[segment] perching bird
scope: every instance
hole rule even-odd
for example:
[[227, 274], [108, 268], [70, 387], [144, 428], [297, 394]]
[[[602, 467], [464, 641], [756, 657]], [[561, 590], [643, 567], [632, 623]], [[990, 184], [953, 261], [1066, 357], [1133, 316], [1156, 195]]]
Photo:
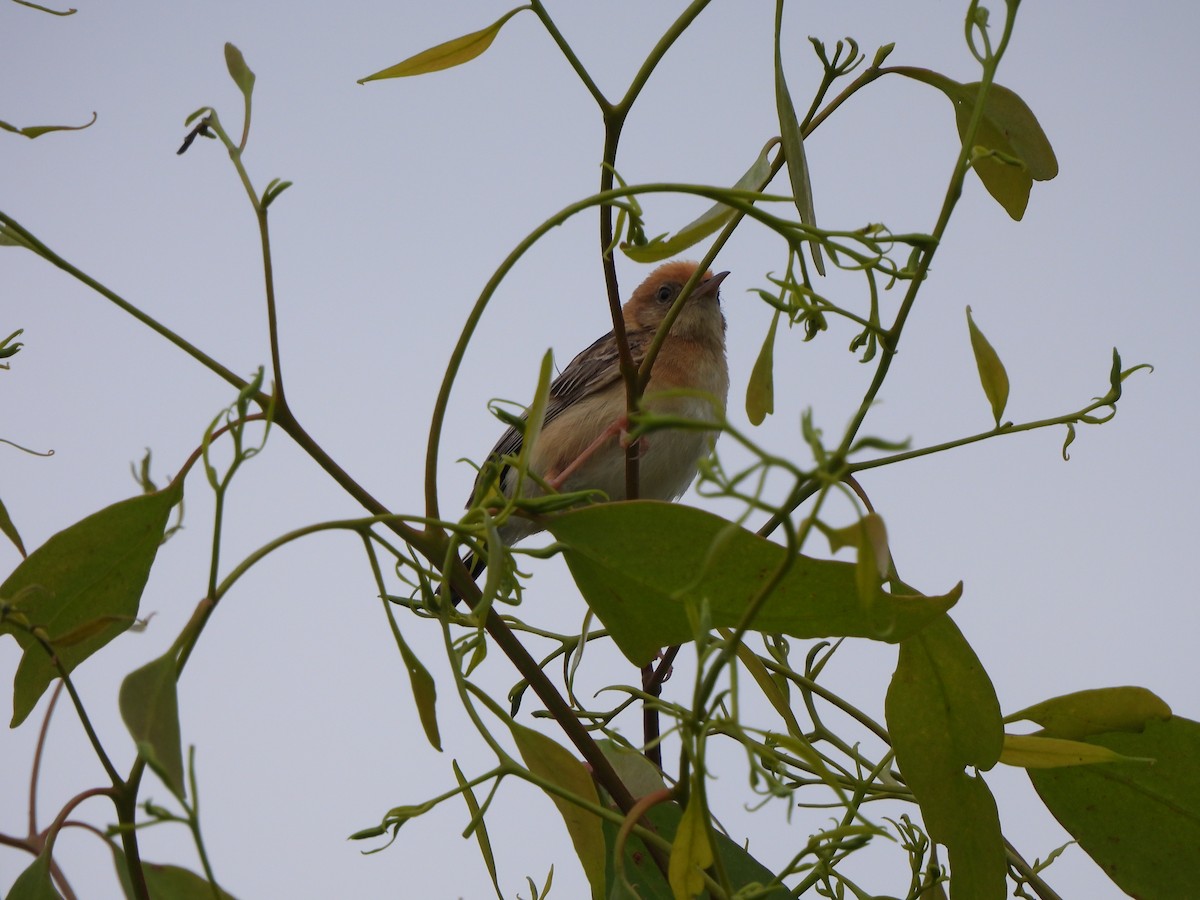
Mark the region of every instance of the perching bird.
[[[562, 492], [599, 489], [612, 500], [626, 499], [626, 388], [620, 373], [616, 337], [611, 331], [574, 358], [550, 386], [543, 426], [530, 455], [529, 471]], [[719, 303], [719, 286], [728, 273], [708, 274], [693, 290], [657, 353], [643, 397], [643, 408], [654, 413], [675, 415], [698, 421], [714, 421], [714, 402], [723, 413], [729, 385], [724, 336], [725, 322]], [[712, 432], [694, 429], [662, 429], [639, 440], [639, 497], [671, 501], [681, 496], [695, 478], [699, 462], [716, 438]], [[659, 266], [634, 292], [622, 309], [627, 339], [634, 363], [640, 366], [660, 324], [697, 267], [696, 263], [676, 261]], [[513, 514], [498, 531], [508, 546], [542, 529], [535, 521]], [[490, 460], [519, 454], [524, 436], [517, 427], [509, 427], [491, 451]], [[518, 473], [509, 466], [500, 474], [499, 489], [511, 497]], [[534, 480], [526, 477], [521, 489], [524, 496], [537, 496], [543, 492]], [[664, 392], [682, 389], [700, 392], [705, 396], [664, 396]]]

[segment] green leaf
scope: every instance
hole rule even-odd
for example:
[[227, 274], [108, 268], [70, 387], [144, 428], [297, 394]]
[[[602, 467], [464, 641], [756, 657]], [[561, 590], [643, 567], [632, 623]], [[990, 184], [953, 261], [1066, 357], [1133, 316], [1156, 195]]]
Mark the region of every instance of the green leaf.
[[176, 689], [178, 666], [175, 651], [168, 652], [126, 676], [119, 691], [119, 705], [122, 718], [135, 742], [139, 753], [173, 793], [181, 799], [185, 797], [184, 770]]
[[265, 209], [269, 207], [277, 197], [290, 187], [293, 186], [293, 182], [276, 178], [272, 180], [264, 190], [261, 200], [261, 206]]
[[869, 615], [875, 598], [880, 592], [882, 582], [891, 571], [892, 565], [886, 529], [883, 519], [877, 513], [868, 513], [855, 526], [857, 533], [857, 559], [855, 565], [856, 584], [859, 602]]
[[1086, 741], [1128, 756], [1155, 759], [1154, 765], [1120, 761], [1109, 765], [1027, 771], [1032, 783], [1051, 812], [1122, 891], [1134, 897], [1157, 898], [1193, 897], [1200, 880], [1200, 771], [1200, 723], [1176, 716], [1168, 720], [1149, 719], [1142, 733], [1114, 733], [1089, 736]]
[[1070, 454], [1068, 450], [1069, 446], [1073, 443], [1076, 437], [1076, 431], [1073, 423], [1067, 423], [1067, 435], [1062, 446], [1061, 453], [1064, 461], [1070, 461]]
[[[551, 517], [546, 527], [559, 541], [578, 588], [624, 654], [638, 667], [653, 659], [659, 648], [693, 639], [686, 609], [707, 603], [713, 627], [733, 627], [739, 623], [747, 603], [771, 577], [788, 555], [787, 549], [707, 512], [672, 503], [643, 500], [598, 504]], [[869, 613], [859, 604], [854, 564], [797, 556], [751, 626], [754, 630], [803, 638], [854, 636], [896, 642], [916, 632], [957, 602], [961, 586], [940, 597], [894, 595], [879, 589]]]
[[[564, 790], [593, 804], [599, 805], [595, 785], [587, 769], [569, 752], [550, 738], [540, 732], [512, 723], [511, 728], [519, 752], [531, 772]], [[605, 847], [600, 818], [555, 794], [549, 794], [562, 816], [590, 886], [593, 900], [605, 900]]]
[[[796, 737], [804, 734], [793, 712], [787, 695], [788, 681], [784, 678], [775, 678], [754, 652], [744, 642], [737, 645], [738, 659], [754, 680], [768, 701], [786, 724], [789, 735]], [[834, 777], [828, 771], [822, 761], [809, 744], [805, 743], [800, 749], [798, 755], [811, 765], [832, 783]]]
[[[15, 330], [2, 341], [0, 341], [0, 359], [6, 359], [10, 358], [20, 351], [24, 344], [14, 339], [18, 337], [23, 333], [24, 328]], [[0, 241], [4, 238], [3, 233], [0, 233]], [[8, 366], [2, 366], [4, 369]]]
[[[142, 867], [149, 894], [155, 900], [237, 900], [234, 896], [219, 887], [215, 887], [203, 877], [189, 870], [177, 866], [151, 863], [142, 860]], [[130, 883], [126, 859], [122, 851], [114, 844], [110, 844], [118, 876], [128, 900], [136, 900], [137, 896]]]
[[427, 739], [436, 750], [441, 751], [440, 733], [436, 713], [437, 694], [435, 681], [405, 640], [397, 622], [390, 603], [384, 598], [383, 606], [396, 644], [409, 676], [410, 686], [421, 723]]
[[[988, 192], [1014, 220], [1022, 220], [1034, 180], [1027, 168], [1023, 165], [1001, 132], [985, 117], [979, 124], [969, 158], [972, 167]], [[961, 97], [955, 101], [956, 122], [961, 140], [966, 139], [974, 108], [974, 102]], [[991, 93], [999, 90], [998, 86], [992, 86]]]
[[636, 800], [666, 787], [661, 770], [647, 759], [642, 753], [608, 739], [599, 739], [597, 745], [608, 760], [621, 781]]
[[532, 7], [522, 6], [509, 11], [494, 23], [483, 29], [440, 44], [408, 58], [399, 63], [358, 80], [359, 85], [370, 81], [419, 75], [454, 67], [470, 61], [483, 54], [490, 46], [503, 25], [516, 14]]
[[224, 52], [228, 70], [233, 80], [248, 102], [251, 97], [256, 77], [246, 63], [243, 55], [239, 49], [231, 43], [227, 42], [224, 46]]
[[970, 339], [981, 383], [992, 410], [996, 425], [1000, 426], [1009, 395], [1009, 382], [1005, 368], [993, 347], [973, 321], [971, 306], [966, 307]]
[[[618, 878], [614, 864], [618, 827], [605, 820], [604, 831], [607, 844], [608, 881], [611, 886], [609, 900], [673, 900], [673, 893], [639, 837], [631, 833], [626, 840], [622, 857], [625, 878], [629, 883], [629, 888]], [[719, 858], [735, 892], [778, 882], [773, 873], [752, 856], [744, 845], [717, 830], [714, 835], [713, 849]], [[683, 812], [676, 803], [668, 802], [655, 805], [645, 812], [644, 818], [656, 832], [666, 840], [674, 842]], [[787, 900], [791, 895], [785, 888], [779, 886], [769, 891], [759, 892], [746, 891], [746, 895], [761, 900]]]
[[436, 682], [406, 642], [399, 640], [398, 646], [409, 677], [414, 700], [424, 732], [431, 745], [438, 751], [442, 750], [439, 728], [436, 713]]
[[1170, 719], [1172, 714], [1170, 706], [1146, 688], [1126, 686], [1079, 691], [1047, 700], [1006, 717], [1005, 722], [1028, 720], [1042, 726], [1046, 735], [1078, 741], [1092, 735], [1110, 732], [1141, 732], [1149, 721]]
[[[1034, 180], [1043, 181], [1053, 179], [1058, 174], [1058, 164], [1053, 150], [1035, 115], [1016, 93], [998, 84], [989, 87], [980, 124], [974, 139], [974, 146], [999, 153], [1017, 163], [1003, 161], [993, 156], [972, 157], [972, 165], [988, 191], [1015, 220], [1022, 218]], [[965, 139], [977, 100], [980, 82], [964, 84], [929, 70], [909, 67], [894, 67], [891, 71], [932, 85], [945, 93], [954, 105], [960, 139]]]
[[62, 900], [61, 896], [52, 883], [50, 872], [50, 855], [45, 853], [36, 857], [32, 863], [20, 874], [12, 885], [7, 896], [8, 900]]
[[886, 694], [885, 712], [899, 768], [918, 802], [930, 837], [948, 848], [954, 896], [991, 900], [1006, 899], [1006, 855], [994, 800], [983, 779], [966, 774], [965, 768], [988, 769], [998, 760], [1003, 746], [1003, 733], [998, 702], [993, 687], [975, 653], [950, 618], [944, 616], [901, 644], [898, 666]]
[[12, 227], [5, 223], [0, 222], [0, 246], [12, 246], [23, 247], [30, 250], [38, 255], [42, 255], [41, 251], [22, 234]]
[[[643, 244], [622, 243], [621, 248], [627, 257], [639, 263], [657, 262], [675, 256], [719, 230], [737, 214], [736, 210], [719, 201], [673, 236], [659, 236]], [[771, 172], [770, 152], [776, 142], [772, 141], [766, 144], [758, 157], [751, 166], [734, 185], [731, 191], [747, 191], [760, 192], [769, 181]]]
[[762, 347], [753, 367], [747, 386], [746, 401], [746, 409], [749, 420], [755, 426], [760, 425], [768, 414], [774, 414], [773, 371], [773, 351], [780, 311], [776, 309]]
[[470, 813], [473, 824], [473, 832], [480, 847], [480, 851], [498, 897], [503, 896], [499, 885], [494, 855], [488, 832], [476, 797], [456, 760], [452, 760], [452, 767], [456, 781], [461, 789], [461, 793]]
[[[1003, 750], [999, 761], [1007, 765], [1026, 768], [1054, 768], [1133, 760], [1106, 748], [1079, 741], [1033, 735], [1021, 735], [1005, 734]], [[1152, 760], [1139, 760], [1146, 763]]]
[[75, 8], [69, 8], [65, 10], [55, 10], [33, 2], [30, 0], [14, 0], [17, 4], [43, 12], [53, 16], [64, 17], [74, 15], [79, 11]]
[[954, 832], [936, 839], [946, 846], [951, 870], [950, 895], [957, 900], [1007, 900], [1007, 858], [997, 807], [993, 796], [983, 778], [959, 772], [952, 782], [954, 786], [950, 798], [955, 808], [953, 814]]
[[[783, 0], [777, 0], [775, 27], [775, 95], [782, 145], [793, 195], [801, 223], [812, 227], [816, 225], [810, 177], [801, 129], [784, 75], [780, 42], [782, 21]], [[819, 243], [812, 242], [810, 246], [815, 267], [820, 275], [826, 275]]]
[[[82, 640], [74, 640], [56, 650], [57, 659], [68, 673], [135, 622], [140, 598], [163, 536], [170, 509], [182, 498], [182, 483], [111, 505], [56, 534], [24, 560], [0, 587], [0, 595], [25, 617], [31, 628], [41, 629], [53, 647], [57, 637], [71, 637], [100, 619], [105, 626]], [[58, 671], [42, 644], [27, 630], [9, 622], [0, 622], [0, 634], [11, 633], [24, 651], [15, 676], [12, 728], [24, 721]]]
[[713, 851], [708, 839], [707, 811], [701, 802], [699, 792], [693, 789], [689, 802], [680, 819], [672, 845], [668, 871], [669, 881], [675, 900], [690, 900], [700, 894], [704, 887], [703, 872], [713, 864]]
[[[954, 622], [944, 615], [901, 643], [899, 663], [888, 692], [888, 722], [908, 737], [939, 746], [951, 764], [960, 769], [969, 766], [984, 770], [990, 769], [998, 759], [1003, 743], [1003, 728], [998, 701], [992, 683], [978, 658]], [[893, 722], [893, 704], [897, 715]]]
[[83, 130], [92, 126], [97, 121], [97, 114], [93, 111], [91, 120], [82, 125], [76, 126], [51, 125], [18, 127], [0, 120], [0, 130], [6, 131], [24, 136], [30, 139], [34, 139], [48, 133], [62, 131], [74, 131]]
[[28, 556], [20, 536], [7, 510], [2, 501], [0, 501], [0, 531], [11, 540], [23, 557]]
[[[975, 159], [973, 166], [988, 192], [1003, 206], [1013, 219], [1020, 220], [1026, 207], [1033, 180], [1044, 181], [1054, 178], [1058, 173], [1057, 161], [1051, 145], [1032, 111], [1016, 93], [1001, 85], [993, 84], [989, 89], [981, 122], [975, 137], [975, 145], [1019, 160], [1022, 165], [1013, 165], [995, 158]], [[964, 139], [974, 110], [980, 83], [961, 84], [956, 96], [952, 96], [960, 138]]]

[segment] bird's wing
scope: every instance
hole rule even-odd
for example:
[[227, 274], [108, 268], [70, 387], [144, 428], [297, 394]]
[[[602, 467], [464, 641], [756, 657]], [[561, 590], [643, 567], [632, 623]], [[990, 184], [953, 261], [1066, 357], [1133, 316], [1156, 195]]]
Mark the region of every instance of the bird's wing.
[[[620, 378], [618, 349], [613, 332], [609, 332], [576, 356], [551, 384], [543, 426], [551, 422], [570, 406], [607, 387]], [[510, 426], [501, 436], [487, 458], [491, 460], [520, 453], [523, 443], [523, 432], [515, 426]], [[640, 364], [655, 334], [654, 328], [626, 332], [632, 358], [636, 366]]]

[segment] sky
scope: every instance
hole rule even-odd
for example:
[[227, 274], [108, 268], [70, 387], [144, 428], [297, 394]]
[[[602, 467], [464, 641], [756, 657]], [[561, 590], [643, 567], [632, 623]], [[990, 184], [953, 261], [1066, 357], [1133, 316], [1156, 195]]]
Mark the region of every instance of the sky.
[[[223, 43], [234, 42], [258, 77], [246, 164], [259, 189], [276, 176], [295, 182], [271, 212], [284, 375], [296, 416], [341, 464], [395, 511], [421, 510], [425, 435], [441, 370], [478, 292], [512, 247], [548, 216], [597, 188], [602, 135], [599, 112], [532, 14], [516, 15], [486, 54], [467, 66], [418, 78], [359, 85], [356, 79], [498, 18], [509, 7], [481, 0], [444, 4], [357, 2], [350, 11], [313, 3], [81, 4], [77, 15], [58, 19], [10, 2], [0, 6], [0, 119], [19, 125], [97, 123], [32, 141], [0, 132], [0, 206], [63, 256], [242, 375], [268, 362], [260, 254], [253, 215], [225, 153], [208, 141], [177, 157], [187, 114], [212, 104], [232, 131], [242, 102], [224, 67]], [[1064, 462], [1062, 428], [1010, 436], [863, 475], [904, 580], [934, 594], [965, 582], [954, 617], [988, 670], [1006, 713], [1069, 691], [1128, 683], [1153, 689], [1181, 716], [1200, 717], [1194, 638], [1200, 622], [1184, 562], [1194, 553], [1198, 375], [1192, 265], [1198, 125], [1180, 101], [1199, 86], [1194, 36], [1200, 15], [1190, 4], [1024, 4], [998, 78], [1033, 108], [1055, 149], [1061, 174], [1034, 187], [1023, 221], [1014, 223], [971, 176], [865, 433], [927, 445], [990, 427], [968, 340], [966, 305], [1005, 363], [1012, 385], [1007, 417], [1019, 422], [1067, 413], [1106, 391], [1112, 349], [1155, 370], [1132, 377], [1111, 423], [1081, 429]], [[441, 703], [445, 753], [425, 743], [372, 581], [353, 538], [326, 534], [285, 548], [251, 571], [213, 617], [179, 687], [184, 743], [195, 745], [205, 837], [221, 884], [237, 897], [490, 897], [491, 887], [457, 800], [406, 826], [392, 848], [365, 858], [346, 835], [452, 786], [451, 757], [470, 773], [492, 764], [487, 749], [452, 702]], [[0, 376], [0, 437], [55, 455], [37, 458], [0, 444], [0, 495], [30, 549], [86, 514], [138, 492], [128, 469], [150, 447], [159, 481], [174, 473], [233, 394], [228, 386], [90, 290], [25, 251], [0, 247], [0, 334], [24, 327], [24, 348]], [[777, 130], [772, 79], [772, 3], [713, 3], [664, 60], [628, 121], [616, 167], [626, 181], [734, 182]], [[451, 399], [440, 461], [442, 509], [457, 509], [481, 460], [499, 432], [487, 401], [530, 397], [542, 354], [552, 347], [560, 365], [608, 329], [595, 216], [582, 215], [550, 233], [518, 263], [488, 309]], [[818, 222], [847, 229], [882, 221], [896, 232], [932, 229], [958, 147], [951, 107], [939, 93], [897, 77], [874, 83], [806, 141]], [[840, 326], [806, 344], [800, 331], [781, 331], [776, 348], [776, 414], [756, 430], [747, 423], [741, 399], [771, 313], [753, 291], [786, 262], [778, 240], [747, 226], [722, 251], [733, 422], [772, 450], [807, 461], [798, 422], [806, 409], [827, 435], [840, 435], [872, 373], [845, 350], [853, 333]], [[122, 768], [134, 758], [115, 703], [121, 678], [168, 647], [205, 589], [213, 502], [200, 477], [187, 484], [185, 529], [162, 548], [141, 605], [152, 627], [120, 638], [78, 670], [82, 696]], [[966, 82], [978, 76], [961, 34], [965, 4], [929, 1], [905, 7], [865, 2], [789, 6], [783, 48], [792, 96], [805, 109], [820, 72], [806, 37], [855, 38], [866, 53], [895, 41], [890, 63], [929, 67]], [[234, 482], [222, 558], [227, 566], [287, 529], [362, 512], [280, 432]], [[582, 896], [584, 882], [551, 804], [531, 787], [506, 782], [489, 819], [505, 897], [524, 896], [554, 865], [554, 897]], [[549, 4], [552, 15], [602, 89], [617, 97], [683, 3]], [[734, 752], [720, 774], [722, 813], [767, 861], [781, 861], [828, 821], [820, 811], [743, 813], [745, 777]], [[65, 706], [50, 722], [39, 820], [104, 776]], [[1017, 770], [988, 773], [1007, 832], [1029, 860], [1068, 841]], [[847, 645], [830, 664], [829, 683], [879, 718], [895, 648]], [[0, 737], [1, 833], [23, 832], [28, 771], [45, 700], [23, 727]], [[560, 561], [534, 562], [522, 616], [567, 631], [578, 628], [585, 610]], [[57, 855], [82, 897], [120, 896], [105, 849], [90, 833], [68, 830]], [[1063, 896], [1120, 896], [1082, 851], [1069, 847], [1048, 875]], [[703, 211], [696, 199], [658, 196], [643, 200], [652, 233], [672, 230]], [[197, 866], [182, 828], [159, 827], [144, 834], [146, 858]], [[434, 675], [447, 671], [436, 631], [401, 621]], [[517, 676], [495, 652], [478, 676], [500, 698]], [[596, 655], [595, 686], [631, 679], [619, 657]], [[832, 275], [826, 285], [843, 303], [861, 303], [861, 281]], [[863, 877], [876, 892], [893, 891], [894, 855]], [[0, 892], [29, 860], [0, 847]], [[16, 669], [16, 644], [0, 640], [0, 678]], [[645, 273], [622, 259], [618, 269], [626, 296]], [[112, 810], [90, 800], [79, 817], [105, 824]], [[721, 457], [730, 469], [748, 459], [725, 440]], [[0, 544], [3, 571], [20, 562], [15, 548]], [[682, 502], [731, 513], [691, 491]]]

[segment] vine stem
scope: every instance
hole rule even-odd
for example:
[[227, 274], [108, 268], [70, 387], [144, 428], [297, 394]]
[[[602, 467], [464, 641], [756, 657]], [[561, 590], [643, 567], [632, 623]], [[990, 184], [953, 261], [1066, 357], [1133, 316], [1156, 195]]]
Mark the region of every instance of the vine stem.
[[[920, 289], [926, 278], [933, 258], [962, 192], [964, 182], [970, 167], [969, 162], [976, 134], [983, 119], [985, 99], [994, 79], [997, 66], [1007, 47], [1015, 20], [1015, 3], [1008, 6], [1002, 37], [993, 54], [984, 62], [977, 97], [969, 124], [963, 135], [962, 145], [934, 227], [931, 233], [932, 241], [920, 255], [914, 276], [907, 289], [892, 324], [881, 344], [880, 360], [873, 377], [860, 405], [846, 431], [837, 455], [844, 458], [875, 400], [897, 352], [900, 336]], [[880, 74], [887, 73], [887, 69], [880, 69]]]
[[40, 771], [50, 722], [58, 701], [64, 688], [64, 682], [60, 681], [55, 687], [50, 698], [36, 744], [30, 780], [28, 816], [28, 825], [29, 835], [37, 834], [37, 802]]
[[1029, 864], [1006, 837], [1004, 841], [1007, 859], [1010, 865], [1025, 879], [1027, 884], [1032, 888], [1041, 900], [1062, 900], [1061, 896], [1051, 888]]

